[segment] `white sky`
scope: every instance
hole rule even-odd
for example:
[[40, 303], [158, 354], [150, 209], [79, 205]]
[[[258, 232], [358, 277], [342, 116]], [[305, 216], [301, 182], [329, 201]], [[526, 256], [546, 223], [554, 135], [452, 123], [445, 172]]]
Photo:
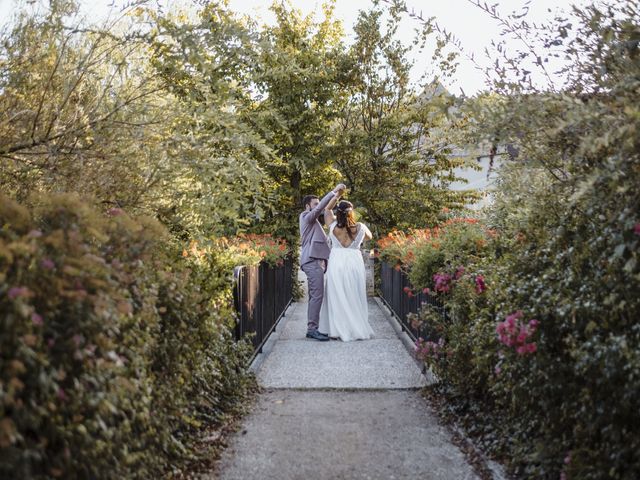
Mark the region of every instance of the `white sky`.
[[[489, 47], [492, 39], [499, 40], [499, 27], [495, 21], [467, 0], [406, 0], [409, 7], [422, 12], [424, 17], [435, 16], [440, 26], [453, 33], [460, 41], [468, 54], [474, 53], [477, 62], [485, 65], [484, 47]], [[484, 77], [474, 66], [472, 62], [461, 56], [456, 78], [446, 84], [452, 93], [460, 93], [460, 87], [469, 95], [484, 88]], [[587, 4], [590, 0], [530, 0], [527, 21], [531, 23], [542, 23], [560, 9], [568, 10], [571, 4]], [[371, 4], [369, 0], [338, 0], [336, 7], [336, 16], [342, 20], [348, 38], [352, 36], [352, 27], [360, 10], [365, 9]], [[272, 23], [274, 19], [268, 8], [273, 0], [228, 0], [233, 10], [263, 19], [265, 23]], [[80, 0], [90, 19], [98, 20], [106, 16], [114, 0]], [[518, 11], [524, 6], [526, 0], [487, 0], [489, 4], [498, 3], [498, 9], [503, 14]], [[24, 4], [26, 0], [0, 0], [0, 24], [4, 24], [10, 17], [17, 5]], [[432, 62], [430, 53], [424, 53], [416, 59], [413, 78], [417, 80], [423, 72], [429, 70]], [[306, 13], [320, 10], [321, 0], [292, 0], [293, 5]], [[420, 25], [415, 19], [405, 18], [400, 34], [401, 38], [407, 42], [412, 38], [415, 27]], [[517, 41], [508, 44], [511, 50], [518, 47]], [[173, 5], [180, 4], [181, 0], [167, 2]], [[122, 4], [123, 0], [117, 0], [115, 4]]]

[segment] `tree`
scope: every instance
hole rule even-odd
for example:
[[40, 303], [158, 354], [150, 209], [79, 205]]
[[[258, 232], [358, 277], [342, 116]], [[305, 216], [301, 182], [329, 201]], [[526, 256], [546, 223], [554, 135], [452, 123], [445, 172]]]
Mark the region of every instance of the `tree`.
[[317, 21], [312, 15], [305, 17], [288, 3], [276, 1], [271, 8], [277, 17], [274, 27], [266, 27], [261, 36], [259, 61], [255, 78], [260, 105], [257, 111], [270, 113], [272, 134], [270, 141], [276, 155], [260, 163], [269, 175], [273, 189], [273, 208], [265, 225], [290, 238], [297, 238], [297, 220], [301, 207], [300, 202], [305, 194], [323, 194], [331, 188], [340, 175], [333, 167], [331, 144], [335, 135], [331, 127], [340, 112], [340, 107], [344, 100], [344, 93], [341, 88], [340, 77], [345, 59], [342, 27], [333, 15], [334, 2], [323, 5], [324, 19]]
[[72, 23], [77, 7], [74, 1], [54, 0], [43, 15], [19, 14], [12, 28], [6, 26], [0, 53], [0, 110], [4, 111], [0, 126], [0, 180], [4, 190], [20, 200], [35, 191], [76, 191], [110, 205], [129, 207], [136, 206], [153, 181], [153, 165], [155, 153], [145, 148], [137, 148], [146, 131], [158, 122], [156, 98], [159, 86], [140, 66], [143, 43], [132, 31], [130, 35], [115, 35], [111, 23], [99, 28]]
[[251, 93], [254, 88], [254, 69], [258, 58], [255, 53], [257, 41], [256, 33], [238, 16], [223, 5], [211, 2], [198, 11], [194, 20], [190, 20], [186, 14], [166, 15], [150, 10], [144, 12], [153, 24], [149, 42], [153, 50], [151, 62], [168, 91], [167, 130], [162, 142], [169, 158], [167, 168], [162, 180], [163, 194], [158, 200], [163, 218], [177, 229], [186, 228], [186, 235], [230, 234], [264, 218], [270, 193], [268, 179], [259, 163], [275, 159], [276, 152], [267, 140], [270, 135], [267, 123], [268, 109], [258, 109]]
[[355, 26], [356, 39], [349, 52], [351, 69], [348, 78], [349, 99], [336, 125], [340, 137], [334, 151], [337, 166], [346, 179], [353, 199], [361, 208], [367, 219], [382, 230], [428, 225], [435, 222], [443, 207], [461, 208], [473, 197], [467, 192], [455, 192], [448, 190], [448, 184], [457, 179], [453, 172], [454, 168], [465, 165], [465, 160], [451, 157], [451, 146], [448, 134], [458, 120], [451, 115], [455, 100], [451, 95], [443, 94], [435, 81], [420, 93], [411, 83], [409, 75], [412, 67], [407, 55], [412, 48], [421, 48], [431, 30], [427, 27], [418, 37], [412, 47], [407, 47], [394, 38], [400, 23], [400, 11], [396, 8], [389, 8], [386, 29], [381, 26], [386, 12], [375, 4], [370, 10], [361, 12]]

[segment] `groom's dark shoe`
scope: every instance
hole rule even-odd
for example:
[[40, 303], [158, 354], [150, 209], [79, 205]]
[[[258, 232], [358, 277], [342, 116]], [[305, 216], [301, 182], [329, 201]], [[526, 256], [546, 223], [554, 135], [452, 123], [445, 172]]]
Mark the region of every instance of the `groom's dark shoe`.
[[320, 341], [329, 341], [329, 337], [326, 335], [321, 333], [316, 330], [312, 331], [308, 331], [306, 335], [307, 338], [311, 338]]

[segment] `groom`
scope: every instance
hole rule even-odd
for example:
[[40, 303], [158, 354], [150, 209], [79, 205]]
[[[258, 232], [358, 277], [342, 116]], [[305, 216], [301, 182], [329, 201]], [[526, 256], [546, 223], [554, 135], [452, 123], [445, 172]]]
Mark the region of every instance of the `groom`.
[[330, 253], [326, 235], [318, 219], [328, 204], [336, 197], [341, 196], [347, 187], [343, 184], [338, 184], [333, 191], [320, 200], [317, 196], [311, 195], [304, 196], [303, 205], [305, 209], [300, 215], [301, 254], [300, 261], [301, 268], [307, 276], [309, 297], [308, 310], [308, 325], [306, 337], [321, 341], [328, 341], [330, 337], [318, 331], [320, 311], [324, 295], [324, 274]]

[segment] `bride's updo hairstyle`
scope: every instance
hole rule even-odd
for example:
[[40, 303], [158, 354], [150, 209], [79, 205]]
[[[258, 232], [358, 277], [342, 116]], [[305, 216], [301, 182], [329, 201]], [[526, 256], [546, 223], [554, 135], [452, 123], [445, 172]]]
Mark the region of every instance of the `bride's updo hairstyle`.
[[338, 205], [336, 212], [337, 225], [336, 226], [340, 228], [345, 228], [349, 236], [353, 241], [355, 233], [357, 230], [357, 225], [355, 219], [352, 203], [345, 200], [341, 200]]

